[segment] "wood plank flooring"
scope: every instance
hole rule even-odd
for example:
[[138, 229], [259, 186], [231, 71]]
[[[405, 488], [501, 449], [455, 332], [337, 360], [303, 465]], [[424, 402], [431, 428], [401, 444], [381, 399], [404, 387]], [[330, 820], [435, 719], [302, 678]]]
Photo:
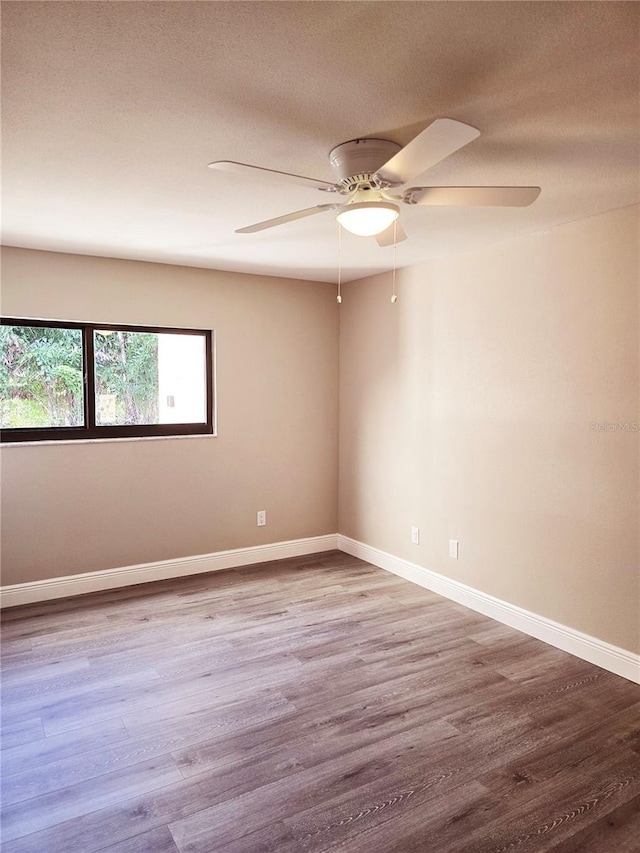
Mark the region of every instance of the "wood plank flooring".
[[338, 551], [270, 564], [145, 585], [8, 610], [3, 615], [2, 734], [2, 853], [337, 853], [638, 853], [640, 849], [640, 687], [552, 648]]

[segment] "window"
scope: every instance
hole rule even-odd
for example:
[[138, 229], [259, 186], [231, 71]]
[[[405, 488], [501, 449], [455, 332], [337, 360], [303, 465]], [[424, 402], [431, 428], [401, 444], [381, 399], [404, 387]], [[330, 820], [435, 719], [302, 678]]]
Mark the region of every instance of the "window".
[[0, 323], [0, 426], [2, 442], [199, 434], [213, 434], [213, 378], [212, 333], [208, 330], [178, 329], [37, 321], [25, 319], [1, 318]]

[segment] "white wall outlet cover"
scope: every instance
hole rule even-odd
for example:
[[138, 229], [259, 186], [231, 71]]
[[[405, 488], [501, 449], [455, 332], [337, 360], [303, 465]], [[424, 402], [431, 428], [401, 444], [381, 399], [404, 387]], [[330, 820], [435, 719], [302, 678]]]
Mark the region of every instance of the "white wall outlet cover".
[[449, 541], [449, 556], [454, 559], [458, 559], [459, 551], [459, 541], [451, 539]]
[[257, 514], [257, 526], [266, 526], [266, 511], [258, 511]]
[[412, 526], [411, 529], [411, 542], [414, 544], [420, 544], [420, 528]]

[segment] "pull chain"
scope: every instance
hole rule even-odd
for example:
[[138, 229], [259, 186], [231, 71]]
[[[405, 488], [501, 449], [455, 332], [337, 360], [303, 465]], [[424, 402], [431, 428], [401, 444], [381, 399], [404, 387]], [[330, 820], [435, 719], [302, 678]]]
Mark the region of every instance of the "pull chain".
[[342, 228], [339, 222], [338, 224], [338, 269], [337, 292], [337, 302], [339, 305], [342, 301], [341, 290], [341, 256]]
[[398, 298], [396, 294], [396, 279], [397, 257], [397, 220], [394, 220], [393, 225], [394, 244], [393, 247], [393, 259], [392, 282], [392, 290], [391, 303], [395, 304]]

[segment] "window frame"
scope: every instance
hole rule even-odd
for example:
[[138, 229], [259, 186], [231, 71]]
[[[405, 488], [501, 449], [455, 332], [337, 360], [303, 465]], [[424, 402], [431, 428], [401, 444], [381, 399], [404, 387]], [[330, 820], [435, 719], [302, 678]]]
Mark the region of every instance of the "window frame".
[[[1, 316], [0, 325], [71, 329], [82, 330], [84, 426], [43, 427], [8, 427], [0, 429], [0, 443], [5, 444], [24, 442], [89, 440], [200, 435], [214, 435], [214, 387], [213, 330], [121, 324], [16, 318]], [[144, 333], [194, 335], [204, 337], [205, 343], [205, 369], [206, 421], [201, 423], [144, 424], [140, 425], [97, 425], [96, 420], [95, 369], [94, 354], [94, 334], [95, 330], [138, 332]]]

